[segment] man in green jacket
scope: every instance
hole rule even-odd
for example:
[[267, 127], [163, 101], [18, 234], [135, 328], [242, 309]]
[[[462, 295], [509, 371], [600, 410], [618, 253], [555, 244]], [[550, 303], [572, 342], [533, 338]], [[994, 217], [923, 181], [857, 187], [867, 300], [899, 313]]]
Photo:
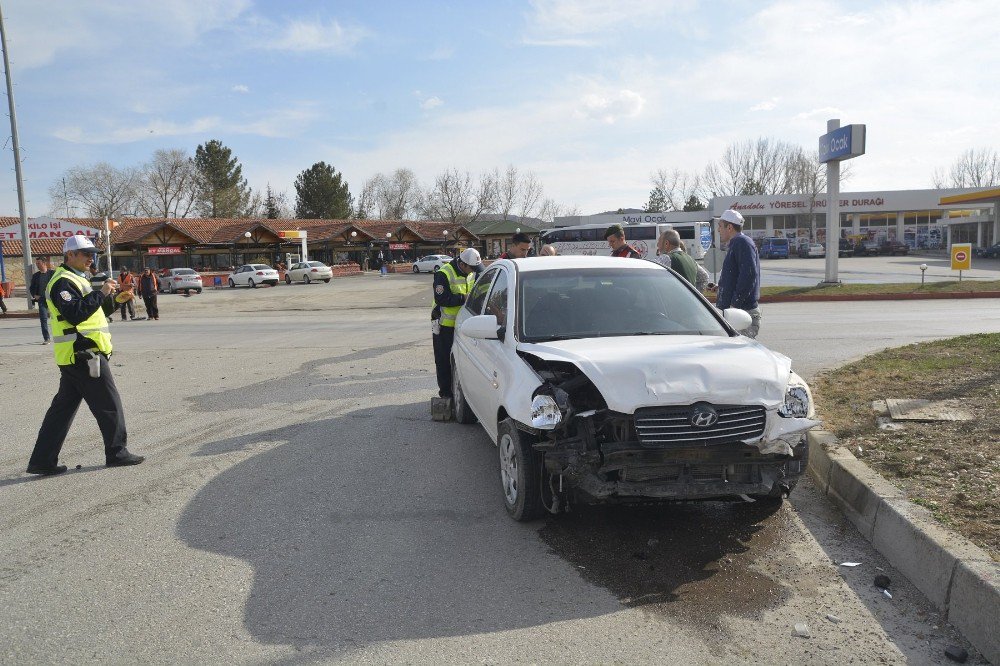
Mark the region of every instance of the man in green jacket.
[[681, 240], [678, 232], [670, 228], [661, 234], [658, 240], [657, 249], [659, 255], [668, 257], [670, 262], [670, 268], [681, 275], [692, 285], [696, 285], [697, 275], [697, 262], [681, 248]]

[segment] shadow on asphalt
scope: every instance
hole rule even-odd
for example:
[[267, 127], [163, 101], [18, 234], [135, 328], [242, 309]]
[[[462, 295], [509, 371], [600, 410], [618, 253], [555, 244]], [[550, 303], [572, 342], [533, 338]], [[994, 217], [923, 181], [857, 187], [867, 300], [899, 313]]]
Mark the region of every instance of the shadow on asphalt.
[[245, 604], [244, 622], [256, 641], [292, 645], [316, 657], [349, 654], [354, 648], [386, 641], [456, 636], [508, 630], [613, 613], [625, 606], [644, 607], [696, 627], [717, 627], [720, 614], [754, 614], [783, 600], [784, 590], [750, 566], [755, 558], [767, 551], [784, 525], [771, 505], [704, 504], [578, 509], [571, 514], [528, 525], [513, 522], [503, 510], [496, 473], [496, 450], [479, 427], [432, 422], [425, 402], [358, 410], [346, 415], [206, 443], [192, 455], [219, 455], [268, 443], [273, 447], [224, 471], [197, 494], [182, 513], [177, 534], [192, 547], [246, 561], [254, 568], [254, 584]]

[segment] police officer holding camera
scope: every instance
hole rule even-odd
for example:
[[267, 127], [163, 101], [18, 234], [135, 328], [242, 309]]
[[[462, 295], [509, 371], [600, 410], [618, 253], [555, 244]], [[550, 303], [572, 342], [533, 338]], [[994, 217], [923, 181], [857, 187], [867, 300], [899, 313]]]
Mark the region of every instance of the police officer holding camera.
[[64, 263], [54, 271], [46, 287], [44, 296], [48, 307], [55, 360], [60, 370], [59, 388], [43, 420], [27, 469], [30, 474], [51, 475], [64, 473], [68, 467], [58, 464], [59, 454], [81, 401], [85, 401], [97, 420], [104, 442], [107, 467], [135, 465], [143, 462], [144, 457], [130, 453], [127, 448], [127, 436], [122, 403], [111, 373], [108, 360], [113, 352], [107, 317], [122, 303], [132, 298], [131, 291], [122, 291], [116, 297], [117, 282], [112, 279], [105, 280], [98, 291], [93, 288], [87, 270], [95, 259], [98, 251], [90, 239], [80, 234], [66, 239], [64, 246]]

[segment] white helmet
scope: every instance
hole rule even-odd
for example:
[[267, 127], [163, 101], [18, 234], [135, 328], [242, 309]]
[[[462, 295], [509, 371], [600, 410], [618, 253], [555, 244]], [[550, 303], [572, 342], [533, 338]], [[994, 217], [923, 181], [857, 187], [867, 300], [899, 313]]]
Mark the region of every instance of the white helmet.
[[98, 253], [98, 250], [89, 238], [81, 234], [77, 234], [67, 238], [62, 249], [64, 254], [73, 251], [82, 251], [94, 253]]
[[481, 258], [479, 252], [473, 248], [469, 248], [463, 251], [462, 251], [459, 258], [464, 263], [470, 266], [475, 267], [481, 265]]

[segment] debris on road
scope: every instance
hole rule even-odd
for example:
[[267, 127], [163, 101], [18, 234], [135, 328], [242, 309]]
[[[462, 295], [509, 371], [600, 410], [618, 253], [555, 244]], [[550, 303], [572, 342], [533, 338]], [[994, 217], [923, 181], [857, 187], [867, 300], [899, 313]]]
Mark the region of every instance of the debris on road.
[[945, 651], [945, 656], [951, 660], [960, 663], [965, 663], [968, 658], [968, 652], [963, 648], [956, 646], [948, 646]]
[[850, 567], [856, 567], [860, 565], [862, 563], [858, 562], [843, 562], [839, 564], [839, 566]]
[[807, 623], [796, 623], [794, 626], [794, 632], [796, 636], [803, 638], [810, 638], [811, 636]]
[[832, 614], [827, 614], [826, 617], [827, 620], [835, 624], [839, 624], [842, 620], [837, 616]]
[[887, 576], [883, 574], [878, 574], [874, 579], [874, 585], [882, 589], [886, 589], [891, 585], [891, 581]]

